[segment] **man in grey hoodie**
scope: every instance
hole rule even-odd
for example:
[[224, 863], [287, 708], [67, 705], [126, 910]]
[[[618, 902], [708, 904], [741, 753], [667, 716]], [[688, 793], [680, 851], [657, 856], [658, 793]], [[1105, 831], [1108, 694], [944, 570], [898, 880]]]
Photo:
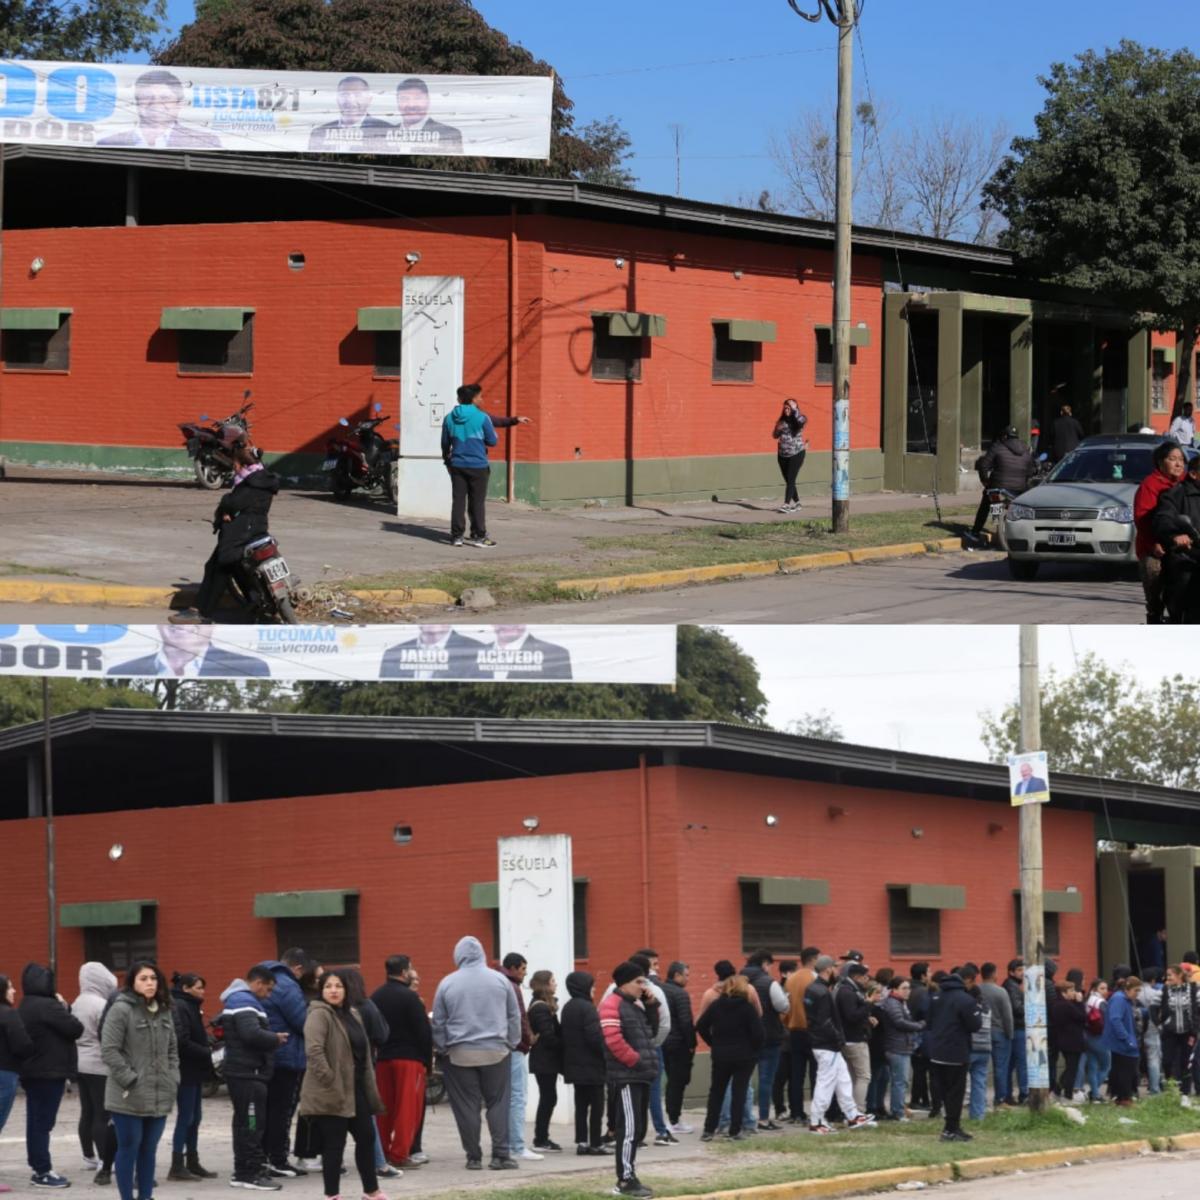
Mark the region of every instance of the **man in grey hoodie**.
[[453, 955], [457, 970], [440, 982], [435, 995], [432, 1018], [433, 1051], [440, 1058], [448, 1097], [467, 1159], [467, 1169], [482, 1169], [480, 1106], [485, 1107], [491, 1142], [491, 1170], [517, 1168], [509, 1147], [509, 1114], [511, 1091], [510, 1055], [522, 1038], [520, 1012], [512, 985], [505, 976], [489, 967], [479, 939], [469, 936], [458, 940]]

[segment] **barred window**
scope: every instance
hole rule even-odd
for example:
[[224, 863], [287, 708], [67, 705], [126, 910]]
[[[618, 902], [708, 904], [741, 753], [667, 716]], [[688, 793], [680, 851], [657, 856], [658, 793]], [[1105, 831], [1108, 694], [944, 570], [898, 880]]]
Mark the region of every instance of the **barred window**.
[[29, 370], [68, 371], [70, 366], [70, 330], [71, 314], [64, 313], [60, 317], [60, 324], [56, 330], [42, 329], [5, 329], [0, 336], [0, 354], [6, 370]]
[[360, 963], [359, 920], [359, 895], [346, 894], [344, 898], [344, 913], [340, 916], [300, 917], [276, 918], [276, 938], [279, 955], [291, 947], [301, 947], [312, 958], [323, 964], [352, 965]]
[[610, 333], [608, 315], [593, 316], [593, 339], [592, 378], [599, 380], [613, 380], [636, 381], [641, 380], [641, 371], [646, 339], [628, 336], [615, 336]]
[[245, 313], [241, 330], [235, 331], [182, 329], [177, 332], [178, 343], [179, 371], [183, 373], [211, 374], [216, 373], [253, 374], [253, 313]]
[[123, 976], [135, 961], [142, 960], [157, 961], [156, 905], [143, 905], [142, 910], [142, 921], [137, 925], [105, 926], [90, 926], [84, 928], [84, 953], [86, 961], [103, 963], [119, 976]]
[[908, 892], [906, 888], [889, 888], [889, 904], [890, 953], [894, 955], [940, 955], [940, 923], [941, 911], [936, 908], [923, 908], [911, 907], [908, 902]]
[[740, 881], [742, 949], [747, 955], [759, 949], [768, 949], [775, 953], [799, 953], [803, 945], [802, 928], [802, 907], [798, 905], [766, 905], [761, 902], [759, 881]]

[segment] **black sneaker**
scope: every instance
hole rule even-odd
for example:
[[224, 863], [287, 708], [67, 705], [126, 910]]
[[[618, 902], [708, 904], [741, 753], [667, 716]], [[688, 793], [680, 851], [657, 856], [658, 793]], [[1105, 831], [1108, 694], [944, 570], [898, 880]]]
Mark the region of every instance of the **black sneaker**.
[[103, 1186], [111, 1184], [112, 1178], [112, 1170], [101, 1167], [93, 1177], [93, 1181], [96, 1185]]
[[493, 1157], [488, 1164], [490, 1170], [503, 1170], [518, 1169], [518, 1164], [516, 1160], [510, 1156], [505, 1157]]
[[562, 1152], [562, 1146], [552, 1141], [548, 1140], [544, 1142], [539, 1142], [535, 1141], [533, 1144], [533, 1150], [541, 1152]]
[[481, 1158], [469, 1157], [466, 1161], [466, 1169], [471, 1170], [482, 1170], [483, 1166]]
[[613, 1188], [612, 1195], [634, 1197], [640, 1200], [650, 1200], [654, 1195], [653, 1191], [640, 1182], [635, 1176], [618, 1184]]
[[280, 1178], [297, 1178], [301, 1173], [290, 1165], [285, 1163], [284, 1165], [267, 1164], [266, 1173], [270, 1176]]
[[230, 1180], [230, 1186], [250, 1190], [275, 1191], [282, 1190], [282, 1186], [268, 1175], [264, 1174], [252, 1179], [240, 1179], [235, 1177]]

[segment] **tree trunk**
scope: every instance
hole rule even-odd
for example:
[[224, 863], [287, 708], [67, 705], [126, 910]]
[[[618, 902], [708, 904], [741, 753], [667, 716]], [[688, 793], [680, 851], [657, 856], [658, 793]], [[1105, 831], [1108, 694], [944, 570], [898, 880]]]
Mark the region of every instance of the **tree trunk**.
[[1195, 384], [1194, 369], [1198, 322], [1188, 317], [1185, 321], [1183, 331], [1177, 334], [1176, 391], [1172, 412], [1172, 419], [1179, 415], [1184, 403], [1194, 403]]

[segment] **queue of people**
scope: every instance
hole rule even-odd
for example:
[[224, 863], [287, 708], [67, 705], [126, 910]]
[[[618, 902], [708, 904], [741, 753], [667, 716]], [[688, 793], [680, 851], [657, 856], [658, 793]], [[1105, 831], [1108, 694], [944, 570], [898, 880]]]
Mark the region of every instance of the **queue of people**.
[[[564, 1150], [550, 1135], [561, 1080], [573, 1089], [576, 1155], [612, 1158], [618, 1195], [652, 1196], [637, 1176], [637, 1154], [654, 1126], [654, 1145], [669, 1146], [695, 1131], [681, 1109], [700, 1041], [710, 1049], [710, 1084], [700, 1138], [741, 1140], [798, 1125], [821, 1137], [910, 1120], [917, 1110], [942, 1120], [942, 1141], [972, 1141], [962, 1122], [1028, 1099], [1024, 962], [966, 964], [932, 974], [926, 961], [904, 971], [870, 967], [857, 949], [835, 958], [809, 946], [793, 961], [758, 950], [739, 968], [727, 959], [713, 965], [714, 983], [693, 1007], [687, 964], [675, 961], [661, 980], [656, 950], [641, 949], [615, 967], [601, 998], [591, 973], [571, 972], [560, 1008], [558, 980], [545, 968], [532, 972], [519, 953], [492, 967], [478, 938], [462, 937], [427, 1014], [412, 959], [399, 954], [385, 960], [385, 981], [370, 997], [358, 968], [323, 967], [298, 948], [254, 966], [224, 989], [216, 1019], [232, 1110], [232, 1187], [269, 1191], [318, 1169], [329, 1200], [339, 1198], [348, 1139], [365, 1200], [385, 1200], [379, 1182], [429, 1162], [421, 1147], [428, 1076], [438, 1063], [469, 1171], [485, 1169], [481, 1125], [489, 1129], [488, 1169], [501, 1172]], [[132, 963], [122, 982], [101, 962], [82, 965], [78, 998], [68, 1005], [48, 968], [32, 963], [22, 972], [20, 1005], [12, 981], [0, 975], [0, 1130], [9, 1116], [18, 1084], [25, 1093], [27, 1154], [34, 1188], [64, 1189], [71, 1183], [51, 1162], [51, 1136], [68, 1079], [77, 1079], [81, 1101], [78, 1137], [84, 1166], [101, 1186], [115, 1180], [121, 1200], [153, 1200], [158, 1143], [175, 1111], [169, 1180], [192, 1183], [217, 1178], [198, 1157], [203, 1087], [211, 1072], [213, 1043], [204, 1022], [205, 979], [196, 973], [176, 973], [170, 985], [154, 961]], [[1047, 1038], [1044, 1054], [1053, 1093], [1063, 1101], [1133, 1105], [1144, 1076], [1151, 1095], [1172, 1080], [1184, 1094], [1200, 1087], [1200, 959], [1190, 951], [1180, 963], [1134, 971], [1126, 964], [1085, 987], [1083, 971], [1046, 962]], [[527, 1075], [539, 1088], [532, 1145], [524, 1145]]]

